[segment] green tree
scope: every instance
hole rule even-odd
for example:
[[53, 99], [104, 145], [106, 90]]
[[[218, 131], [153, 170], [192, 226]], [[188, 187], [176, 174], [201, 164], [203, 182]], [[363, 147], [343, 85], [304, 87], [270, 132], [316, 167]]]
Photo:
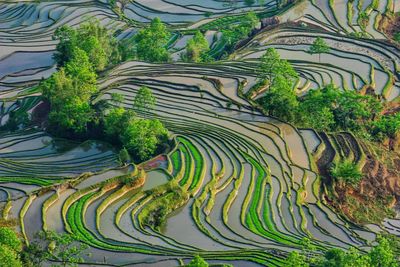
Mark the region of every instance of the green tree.
[[369, 256], [361, 254], [358, 250], [354, 248], [350, 248], [347, 252], [340, 249], [336, 249], [331, 249], [325, 253], [324, 258], [320, 259], [315, 265], [318, 267], [372, 267], [375, 265], [371, 265], [370, 262]]
[[375, 116], [382, 110], [382, 104], [374, 97], [368, 95], [364, 96], [352, 91], [343, 91], [331, 84], [323, 88], [311, 91], [306, 95], [300, 98], [299, 109], [297, 113], [299, 123], [306, 127], [311, 127], [320, 130], [336, 130], [340, 129], [345, 130], [358, 130], [364, 125], [371, 125], [370, 122], [374, 120]]
[[78, 41], [77, 31], [70, 27], [66, 25], [65, 25], [56, 29], [56, 30], [53, 36], [53, 39], [60, 41], [59, 42], [56, 47], [56, 51], [53, 56], [59, 67], [63, 66], [69, 61], [72, 56], [73, 51]]
[[279, 53], [273, 48], [268, 48], [261, 58], [261, 63], [258, 70], [258, 79], [269, 88], [264, 97], [260, 98], [258, 101], [269, 114], [290, 122], [295, 120], [298, 103], [297, 97], [294, 90], [295, 81], [298, 77], [298, 74], [287, 60], [281, 59]]
[[49, 116], [49, 121], [50, 125], [56, 132], [71, 131], [75, 133], [82, 133], [86, 132], [88, 124], [94, 119], [94, 111], [90, 104], [90, 99], [93, 94], [97, 92], [96, 79], [96, 75], [93, 71], [88, 57], [84, 51], [77, 49], [73, 51], [72, 59], [66, 64], [65, 68], [61, 69], [39, 85], [44, 97], [49, 101], [51, 109]]
[[333, 111], [335, 116], [335, 120], [339, 126], [343, 129], [357, 130], [360, 129], [360, 125], [366, 125], [368, 121], [373, 120], [376, 115], [382, 110], [382, 103], [374, 97], [369, 95], [361, 95], [354, 91], [341, 91], [338, 96], [338, 97], [333, 106]]
[[19, 253], [21, 252], [22, 248], [22, 243], [14, 230], [10, 228], [6, 227], [0, 227], [0, 265], [6, 267], [18, 267], [22, 266]]
[[346, 182], [344, 183], [355, 185], [359, 183], [362, 178], [362, 174], [357, 165], [356, 165], [350, 161], [345, 160], [337, 163], [331, 168], [330, 172], [333, 177], [338, 181], [341, 182]]
[[119, 162], [120, 160], [121, 164], [125, 164], [129, 163], [131, 159], [128, 151], [126, 148], [122, 148], [119, 152]]
[[267, 112], [269, 115], [277, 117], [286, 121], [291, 122], [295, 120], [297, 108], [298, 108], [298, 101], [294, 91], [290, 82], [282, 76], [277, 76], [274, 80], [273, 84], [265, 94], [266, 95], [258, 100], [258, 101]]
[[115, 63], [121, 61], [121, 45], [105, 27], [101, 26], [100, 21], [96, 19], [91, 19], [86, 22], [81, 24], [79, 28], [75, 29], [68, 26], [62, 26], [55, 31], [53, 38], [59, 41], [57, 45], [54, 57], [59, 67], [63, 67], [71, 60], [76, 49], [80, 49], [84, 51], [89, 58], [89, 61], [95, 71], [101, 71], [110, 63]]
[[18, 253], [13, 250], [9, 247], [4, 245], [1, 245], [0, 248], [0, 265], [3, 267], [22, 267], [22, 264], [20, 260], [19, 261], [19, 257]]
[[48, 258], [48, 251], [43, 246], [36, 243], [30, 243], [29, 245], [25, 247], [21, 254], [21, 261], [23, 262], [23, 266], [26, 267], [40, 267]]
[[333, 102], [337, 100], [338, 94], [338, 90], [336, 90], [330, 85], [325, 89], [310, 90], [305, 96], [303, 96], [300, 100], [298, 115], [299, 122], [305, 127], [310, 127], [320, 131], [328, 131], [332, 130], [336, 128], [336, 124], [335, 117], [333, 111]]
[[386, 238], [381, 238], [379, 239], [379, 243], [377, 246], [373, 247], [369, 254], [371, 261], [372, 266], [383, 267], [400, 267], [399, 262], [397, 262], [391, 246], [389, 242]]
[[210, 50], [208, 41], [200, 31], [196, 31], [196, 32], [193, 38], [188, 41], [186, 48], [186, 58], [188, 61], [195, 62], [200, 62], [207, 61], [207, 52]]
[[20, 239], [18, 237], [13, 229], [6, 227], [0, 227], [0, 243], [2, 246], [6, 246], [10, 248], [12, 250], [18, 252], [20, 252], [22, 248], [22, 243]]
[[294, 85], [295, 80], [298, 78], [298, 74], [287, 60], [282, 59], [276, 49], [272, 48], [268, 48], [261, 58], [261, 63], [258, 69], [258, 78], [261, 80], [267, 80], [271, 87], [274, 85], [276, 78], [282, 78], [287, 80], [290, 86]]
[[82, 257], [83, 252], [89, 247], [85, 244], [77, 242], [79, 241], [72, 235], [68, 234], [59, 234], [53, 231], [45, 231], [39, 233], [39, 238], [46, 242], [47, 242], [47, 259], [60, 262], [62, 266], [78, 266], [78, 263], [82, 263], [84, 261]]
[[312, 45], [310, 47], [308, 52], [311, 54], [318, 54], [319, 56], [319, 63], [321, 60], [321, 54], [324, 53], [328, 53], [330, 49], [330, 48], [326, 42], [320, 37], [317, 37], [314, 41]]
[[157, 147], [162, 143], [166, 141], [168, 137], [168, 131], [164, 127], [162, 123], [159, 120], [135, 119], [128, 123], [126, 129], [122, 132], [121, 137], [122, 143], [130, 153], [140, 160], [146, 160], [150, 158], [156, 151]]
[[298, 252], [296, 251], [290, 252], [284, 263], [286, 267], [309, 267], [309, 265], [306, 260], [306, 257]]
[[237, 23], [230, 25], [226, 28], [222, 29], [222, 40], [225, 44], [226, 48], [224, 49], [228, 51], [228, 52], [232, 50], [237, 42], [248, 37], [259, 21], [258, 17], [257, 16], [254, 12], [249, 12], [240, 19], [239, 23]]
[[144, 113], [150, 112], [154, 109], [156, 102], [156, 100], [152, 93], [152, 92], [148, 87], [142, 86], [138, 91], [134, 99], [134, 108], [137, 112]]
[[124, 108], [112, 108], [114, 109], [110, 109], [107, 115], [104, 119], [104, 130], [106, 135], [109, 140], [115, 142], [119, 142], [122, 131], [127, 128], [128, 124], [134, 119], [135, 114], [134, 112], [129, 110], [125, 110]]
[[109, 30], [105, 27], [101, 25], [99, 20], [91, 18], [87, 22], [83, 23], [76, 29], [66, 26], [62, 26], [55, 31], [53, 38], [59, 41], [57, 45], [54, 57], [59, 67], [63, 67], [72, 59], [74, 51], [77, 49], [83, 50], [89, 58], [89, 61], [95, 71], [101, 71], [108, 65], [111, 63], [116, 63], [122, 60], [121, 53], [121, 45]]
[[192, 259], [192, 261], [186, 266], [191, 267], [208, 267], [209, 265], [201, 256], [197, 255]]
[[167, 47], [167, 45], [171, 35], [167, 28], [161, 21], [159, 18], [154, 18], [151, 22], [150, 26], [139, 31], [134, 38], [136, 46], [137, 53], [137, 57], [142, 60], [146, 61], [155, 62], [165, 62], [169, 61], [170, 57]]

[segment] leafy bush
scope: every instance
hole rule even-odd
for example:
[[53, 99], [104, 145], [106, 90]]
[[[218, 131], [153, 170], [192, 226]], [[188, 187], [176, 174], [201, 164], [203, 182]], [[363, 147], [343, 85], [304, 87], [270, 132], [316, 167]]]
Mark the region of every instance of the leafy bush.
[[330, 173], [336, 180], [340, 182], [344, 182], [348, 184], [355, 185], [359, 183], [362, 178], [362, 174], [358, 168], [359, 167], [350, 161], [345, 160], [341, 162], [337, 163], [331, 168]]

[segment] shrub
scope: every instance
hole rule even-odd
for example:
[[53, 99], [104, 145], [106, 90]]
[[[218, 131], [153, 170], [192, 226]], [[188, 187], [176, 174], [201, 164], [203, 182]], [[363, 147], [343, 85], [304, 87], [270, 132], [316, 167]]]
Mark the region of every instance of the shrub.
[[344, 182], [347, 184], [355, 185], [359, 183], [362, 178], [362, 174], [356, 165], [350, 161], [346, 160], [341, 162], [337, 163], [331, 168], [330, 173], [336, 180], [340, 182]]

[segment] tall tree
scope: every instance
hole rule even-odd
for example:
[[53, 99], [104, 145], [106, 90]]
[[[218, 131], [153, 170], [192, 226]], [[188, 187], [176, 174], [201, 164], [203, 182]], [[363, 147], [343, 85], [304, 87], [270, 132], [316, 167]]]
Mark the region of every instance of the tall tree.
[[149, 159], [155, 152], [157, 148], [161, 143], [165, 142], [168, 137], [168, 132], [159, 120], [135, 119], [130, 121], [127, 126], [124, 130], [121, 135], [121, 139], [123, 144], [129, 152], [137, 158], [143, 161]]
[[154, 109], [156, 102], [156, 100], [152, 93], [152, 92], [148, 87], [144, 86], [142, 86], [138, 91], [134, 99], [134, 108], [137, 112], [144, 113], [150, 112]]
[[258, 70], [258, 78], [261, 80], [267, 80], [271, 87], [275, 83], [275, 79], [279, 77], [285, 79], [292, 85], [294, 85], [294, 81], [298, 78], [298, 74], [287, 60], [282, 59], [276, 49], [272, 48], [268, 48], [261, 58], [261, 62], [260, 66]]
[[71, 61], [66, 64], [65, 68], [62, 68], [48, 79], [40, 84], [39, 87], [42, 91], [44, 97], [49, 101], [51, 108], [49, 115], [50, 126], [56, 131], [60, 133], [67, 130], [77, 133], [84, 133], [87, 129], [88, 123], [94, 119], [94, 112], [90, 104], [90, 99], [93, 94], [97, 92], [96, 79], [96, 75], [93, 71], [87, 55], [81, 49], [76, 49], [73, 53]]
[[153, 62], [165, 62], [169, 61], [170, 57], [167, 47], [167, 45], [171, 35], [166, 26], [163, 24], [159, 18], [154, 18], [151, 22], [150, 26], [146, 28], [142, 29], [136, 34], [134, 39], [136, 44], [137, 56], [141, 60]]
[[196, 31], [196, 32], [193, 38], [188, 41], [186, 48], [186, 57], [188, 61], [197, 62], [207, 61], [207, 52], [210, 50], [208, 41], [200, 31]]
[[270, 86], [264, 97], [260, 98], [258, 101], [267, 112], [269, 115], [274, 116], [289, 122], [293, 122], [295, 118], [298, 105], [297, 98], [291, 84], [284, 77], [278, 76], [274, 81], [274, 85]]
[[317, 37], [314, 41], [312, 45], [310, 47], [308, 52], [311, 54], [318, 54], [319, 56], [319, 62], [321, 62], [321, 54], [324, 53], [328, 53], [330, 49], [330, 48], [326, 42], [320, 37]]

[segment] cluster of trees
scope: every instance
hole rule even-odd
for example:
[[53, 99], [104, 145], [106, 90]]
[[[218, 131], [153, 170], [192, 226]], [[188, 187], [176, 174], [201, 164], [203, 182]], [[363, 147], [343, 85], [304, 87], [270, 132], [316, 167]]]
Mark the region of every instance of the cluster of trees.
[[105, 69], [108, 65], [119, 62], [122, 56], [120, 47], [123, 47], [105, 27], [101, 26], [99, 21], [92, 19], [75, 29], [68, 26], [63, 26], [57, 29], [54, 36], [55, 39], [59, 40], [54, 57], [59, 68], [58, 72], [54, 73], [50, 78], [40, 83], [39, 87], [50, 105], [49, 122], [49, 129], [56, 133], [73, 134], [81, 134], [86, 133], [90, 124], [96, 124], [95, 110], [91, 104], [92, 99], [98, 91], [97, 84], [97, 73]]
[[[110, 109], [104, 119], [104, 129], [107, 139], [119, 144], [123, 146], [130, 154], [134, 155], [137, 159], [142, 161], [150, 158], [160, 147], [160, 145], [166, 143], [168, 140], [168, 131], [158, 119], [145, 119], [137, 117], [135, 112], [131, 110], [127, 110], [121, 107], [115, 107]], [[150, 113], [155, 104], [155, 99], [150, 89], [146, 87], [141, 87], [134, 99], [134, 107], [136, 112], [143, 114]]]
[[[142, 119], [136, 116], [136, 112], [142, 114], [149, 114], [155, 106], [155, 99], [150, 89], [145, 87], [140, 88], [135, 98], [134, 103], [135, 112], [126, 110], [119, 106], [123, 99], [122, 95], [112, 94], [111, 103], [119, 104], [115, 109], [106, 101], [93, 102], [99, 92], [97, 85], [97, 75], [108, 66], [122, 60], [118, 42], [113, 38], [111, 33], [96, 20], [91, 20], [83, 24], [77, 29], [62, 27], [56, 31], [55, 36], [59, 41], [54, 57], [60, 69], [48, 79], [41, 82], [39, 86], [50, 107], [48, 122], [48, 130], [59, 136], [79, 138], [96, 138], [103, 137], [125, 148], [123, 158], [128, 158], [126, 152], [131, 153], [136, 160], [145, 160], [152, 156], [168, 138], [168, 132], [164, 127], [161, 122], [155, 119]], [[154, 55], [162, 56], [162, 52]]]
[[46, 262], [58, 262], [57, 266], [76, 266], [77, 263], [83, 263], [82, 253], [87, 249], [87, 245], [78, 243], [76, 239], [72, 235], [66, 234], [60, 234], [50, 231], [38, 233], [38, 241], [23, 247], [21, 240], [17, 234], [12, 228], [4, 227], [0, 227], [0, 265], [4, 267], [40, 267]]
[[101, 71], [111, 64], [115, 64], [125, 59], [130, 55], [126, 48], [127, 44], [119, 41], [114, 37], [114, 33], [101, 25], [99, 20], [91, 18], [76, 29], [65, 25], [56, 30], [53, 38], [59, 41], [57, 45], [54, 57], [59, 67], [63, 67], [72, 60], [77, 50], [81, 50], [85, 52], [94, 71]]
[[[259, 83], [267, 87], [267, 91], [263, 97], [256, 100], [268, 114], [303, 127], [309, 127], [321, 131], [336, 131], [340, 130], [359, 131], [360, 129], [367, 130], [369, 138], [381, 139], [385, 137], [394, 137], [400, 130], [400, 114], [384, 115], [379, 115], [383, 109], [383, 104], [376, 96], [368, 95], [362, 95], [354, 91], [340, 90], [331, 84], [319, 89], [310, 91], [305, 96], [297, 97], [294, 87], [298, 79], [298, 75], [289, 62], [281, 58], [278, 52], [273, 48], [269, 48], [262, 57], [260, 66], [258, 71]], [[320, 53], [321, 49], [314, 49], [312, 53]], [[320, 44], [322, 50], [326, 51], [323, 44]]]
[[371, 249], [368, 253], [364, 253], [353, 247], [346, 251], [339, 249], [329, 249], [324, 255], [316, 257], [308, 256], [310, 251], [295, 252], [291, 252], [287, 258], [285, 264], [288, 267], [307, 267], [311, 266], [318, 267], [388, 267], [396, 267], [400, 266], [400, 262], [398, 257], [393, 250], [393, 246], [399, 246], [393, 243], [398, 241], [392, 241], [385, 238], [379, 238], [379, 244]]

